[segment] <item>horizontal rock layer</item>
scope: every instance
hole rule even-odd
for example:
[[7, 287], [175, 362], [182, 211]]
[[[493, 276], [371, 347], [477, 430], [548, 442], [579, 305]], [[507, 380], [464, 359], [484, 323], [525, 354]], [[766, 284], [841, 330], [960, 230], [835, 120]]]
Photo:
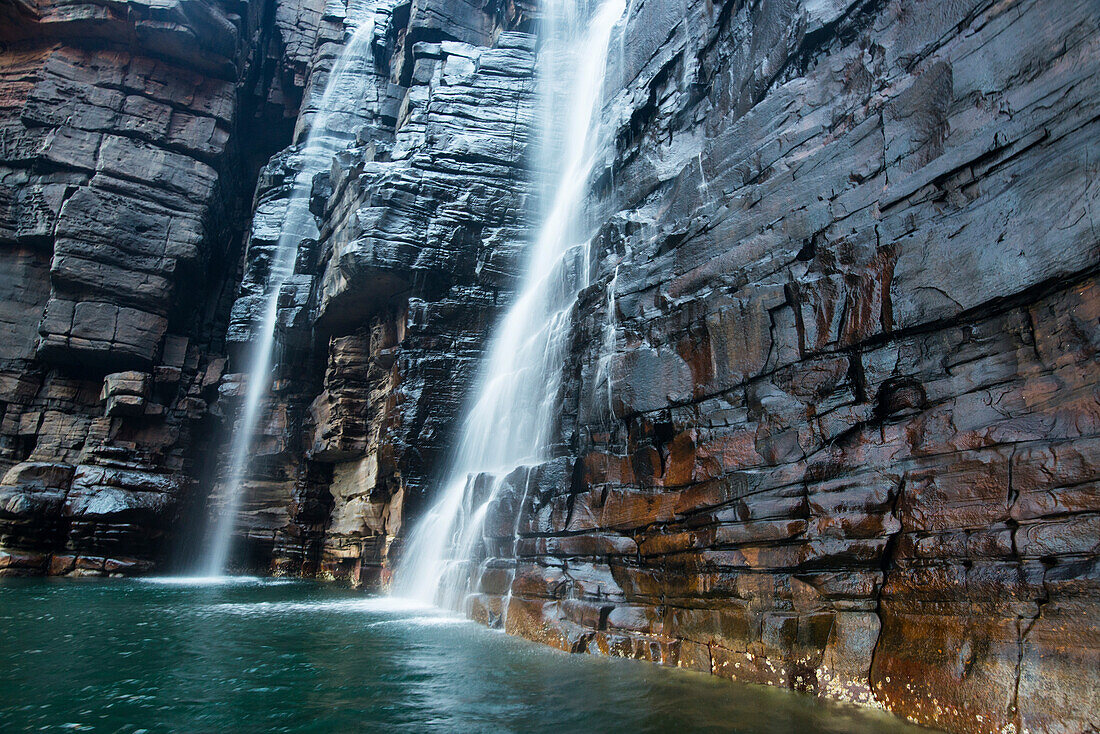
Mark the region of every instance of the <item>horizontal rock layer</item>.
[[226, 316], [236, 285], [243, 224], [255, 169], [289, 136], [297, 103], [280, 90], [279, 79], [291, 76], [272, 17], [263, 5], [196, 2], [145, 3], [137, 0], [118, 6], [95, 3], [9, 2], [0, 7], [0, 324], [0, 510], [0, 575], [39, 573], [109, 574], [148, 571], [167, 556], [180, 512], [193, 496], [215, 411], [211, 407], [223, 369]]
[[[516, 476], [485, 532], [489, 567], [473, 609], [488, 621], [503, 617], [507, 630], [566, 648], [652, 659], [734, 678], [879, 705], [919, 722], [954, 731], [1087, 731], [1097, 728], [1100, 653], [1098, 547], [1100, 448], [1100, 297], [1096, 211], [1098, 16], [1090, 3], [914, 3], [898, 0], [866, 3], [646, 3], [634, 8], [613, 67], [605, 118], [616, 140], [593, 184], [592, 215], [604, 223], [596, 243], [599, 281], [577, 300], [572, 355], [564, 370], [561, 460]], [[518, 538], [510, 519], [520, 511]]]

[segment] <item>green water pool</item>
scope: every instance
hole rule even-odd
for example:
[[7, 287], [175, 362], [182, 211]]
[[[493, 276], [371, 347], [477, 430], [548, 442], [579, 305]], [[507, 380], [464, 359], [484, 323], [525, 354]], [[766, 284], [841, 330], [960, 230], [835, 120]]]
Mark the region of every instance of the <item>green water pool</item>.
[[0, 731], [213, 732], [675, 732], [813, 733], [820, 732], [923, 732], [881, 713], [633, 661], [567, 654], [498, 633], [439, 611], [323, 584], [277, 579], [238, 579], [218, 584], [161, 580], [15, 580], [0, 581]]

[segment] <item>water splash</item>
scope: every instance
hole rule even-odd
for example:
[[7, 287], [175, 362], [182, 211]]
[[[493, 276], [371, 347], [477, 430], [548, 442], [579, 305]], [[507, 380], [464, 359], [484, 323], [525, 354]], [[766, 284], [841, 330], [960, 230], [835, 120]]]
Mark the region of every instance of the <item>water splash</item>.
[[[143, 583], [169, 586], [192, 587], [218, 586], [257, 585], [271, 584], [273, 580], [262, 577], [252, 576], [176, 576], [154, 577], [143, 577], [136, 579], [137, 583]], [[281, 579], [276, 581], [285, 581]]]
[[263, 403], [271, 382], [276, 340], [275, 336], [280, 292], [293, 273], [299, 245], [306, 238], [317, 237], [317, 222], [308, 207], [315, 176], [330, 167], [333, 156], [355, 139], [352, 120], [363, 108], [373, 66], [371, 44], [374, 32], [374, 2], [357, 12], [359, 23], [338, 57], [327, 80], [299, 158], [299, 170], [295, 176], [266, 284], [261, 315], [254, 323], [249, 377], [244, 404], [233, 435], [229, 453], [230, 463], [221, 494], [224, 502], [214, 520], [207, 552], [201, 572], [210, 577], [224, 574], [243, 497], [242, 483], [251, 458], [254, 435], [261, 416]]
[[620, 265], [616, 265], [612, 277], [607, 286], [605, 307], [606, 313], [597, 360], [597, 372], [596, 376], [597, 394], [599, 393], [598, 386], [603, 385], [606, 402], [604, 406], [608, 423], [613, 422], [615, 417], [613, 398], [613, 377], [612, 370], [617, 342], [617, 315], [616, 290]]
[[411, 600], [396, 599], [388, 597], [353, 597], [353, 598], [329, 600], [234, 602], [205, 605], [200, 610], [209, 613], [241, 615], [283, 615], [299, 613], [317, 613], [322, 612], [356, 614], [411, 614], [416, 616], [401, 618], [393, 621], [403, 621], [409, 619], [426, 619], [455, 620], [455, 617], [428, 605]]
[[457, 609], [477, 580], [474, 553], [482, 541], [482, 524], [506, 483], [517, 481], [530, 482], [529, 472], [520, 469], [547, 461], [558, 415], [562, 371], [573, 306], [579, 290], [587, 285], [589, 234], [580, 215], [600, 145], [598, 115], [612, 33], [626, 6], [625, 0], [605, 0], [589, 14], [586, 0], [553, 0], [543, 4], [539, 66], [543, 130], [540, 174], [545, 205], [538, 235], [534, 241], [516, 299], [493, 335], [473, 403], [463, 420], [456, 451], [439, 500], [413, 530], [395, 576], [394, 589], [397, 594]]

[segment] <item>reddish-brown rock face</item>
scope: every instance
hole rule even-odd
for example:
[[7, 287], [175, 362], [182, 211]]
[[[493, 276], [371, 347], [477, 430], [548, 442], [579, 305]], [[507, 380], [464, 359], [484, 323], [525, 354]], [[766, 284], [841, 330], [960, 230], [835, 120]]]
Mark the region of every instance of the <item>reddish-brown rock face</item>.
[[[305, 133], [338, 53], [367, 6], [291, 0], [233, 6], [188, 0], [153, 6], [137, 0], [120, 6], [39, 2], [0, 4], [0, 265], [0, 324], [7, 339], [0, 347], [0, 471], [0, 573], [138, 573], [163, 564], [168, 548], [189, 536], [201, 544], [202, 516], [220, 511], [223, 435], [232, 429], [247, 380], [247, 353]], [[294, 274], [280, 291], [277, 374], [256, 439], [239, 526], [239, 564], [375, 580], [406, 503], [420, 507], [473, 373], [487, 327], [505, 300], [524, 238], [526, 137], [533, 104], [533, 46], [529, 4], [462, 2], [378, 3], [362, 108], [335, 121], [348, 146], [313, 191], [319, 236], [301, 242]]]
[[[638, 657], [875, 705], [921, 722], [955, 731], [1090, 731], [1097, 727], [1100, 656], [1100, 492], [1100, 319], [1100, 242], [1093, 220], [1100, 193], [1095, 185], [1098, 16], [1089, 3], [870, 3], [851, 6], [718, 4], [644, 3], [628, 24], [606, 116], [618, 134], [605, 186], [589, 207], [603, 227], [597, 241], [599, 282], [581, 295], [562, 401], [563, 467], [534, 473], [515, 539], [509, 522], [487, 521], [487, 556], [515, 553], [515, 581], [501, 559], [485, 577], [473, 613], [491, 622], [503, 613], [508, 630], [569, 649]], [[513, 514], [522, 490], [497, 510]]]
[[31, 573], [105, 574], [147, 571], [164, 558], [171, 529], [198, 476], [195, 459], [208, 442], [209, 406], [221, 372], [225, 318], [240, 256], [239, 219], [252, 190], [251, 173], [290, 127], [280, 120], [287, 111], [271, 80], [283, 73], [277, 34], [259, 4], [235, 6], [186, 0], [166, 3], [58, 3], [43, 1], [0, 3], [0, 438], [0, 575]]
[[[563, 649], [640, 658], [872, 705], [951, 732], [1085, 732], [1100, 728], [1100, 428], [1099, 141], [1100, 15], [1088, 0], [799, 2], [635, 1], [612, 51], [603, 116], [612, 141], [590, 187], [593, 283], [575, 304], [554, 461], [514, 471], [490, 509], [473, 617]], [[249, 223], [242, 208], [262, 158], [301, 137], [351, 21], [342, 3], [276, 2], [271, 10], [183, 0], [160, 5], [0, 3], [0, 573], [136, 573], [162, 560], [183, 507], [218, 498], [223, 456], [206, 444], [231, 426], [247, 379], [241, 366], [300, 152], [292, 144], [262, 167]], [[280, 298], [278, 364], [240, 518], [241, 561], [280, 571], [381, 582], [410, 525], [429, 503], [489, 328], [507, 302], [532, 220], [525, 168], [534, 105], [532, 3], [424, 0], [379, 4], [365, 107], [347, 120], [348, 147], [313, 185], [318, 237], [305, 239]]]

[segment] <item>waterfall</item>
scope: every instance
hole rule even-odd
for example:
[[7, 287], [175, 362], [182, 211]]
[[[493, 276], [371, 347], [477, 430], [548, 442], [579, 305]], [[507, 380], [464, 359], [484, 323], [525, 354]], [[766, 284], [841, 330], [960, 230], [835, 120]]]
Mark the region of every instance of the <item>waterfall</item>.
[[531, 246], [517, 295], [491, 339], [472, 402], [461, 424], [458, 441], [438, 501], [414, 528], [395, 574], [394, 594], [457, 609], [476, 579], [472, 568], [485, 517], [510, 473], [521, 467], [539, 464], [550, 458], [571, 312], [579, 290], [587, 285], [588, 237], [580, 216], [594, 163], [600, 151], [598, 114], [612, 33], [625, 8], [625, 0], [604, 0], [591, 9], [585, 0], [549, 0], [541, 5], [539, 76], [543, 144], [538, 169], [544, 206], [539, 231]]
[[265, 285], [262, 311], [253, 324], [249, 374], [244, 404], [235, 427], [230, 447], [230, 463], [223, 487], [224, 504], [213, 520], [209, 546], [201, 569], [207, 576], [218, 576], [223, 573], [231, 548], [237, 517], [243, 498], [242, 482], [250, 460], [255, 432], [262, 413], [261, 409], [271, 381], [276, 345], [276, 326], [280, 292], [293, 272], [299, 246], [303, 239], [318, 236], [317, 223], [308, 206], [315, 176], [331, 167], [332, 157], [354, 140], [353, 119], [362, 110], [373, 67], [371, 44], [374, 31], [374, 2], [356, 12], [360, 21], [334, 63], [315, 111], [306, 140], [298, 156], [299, 169], [293, 181], [273, 258]]

